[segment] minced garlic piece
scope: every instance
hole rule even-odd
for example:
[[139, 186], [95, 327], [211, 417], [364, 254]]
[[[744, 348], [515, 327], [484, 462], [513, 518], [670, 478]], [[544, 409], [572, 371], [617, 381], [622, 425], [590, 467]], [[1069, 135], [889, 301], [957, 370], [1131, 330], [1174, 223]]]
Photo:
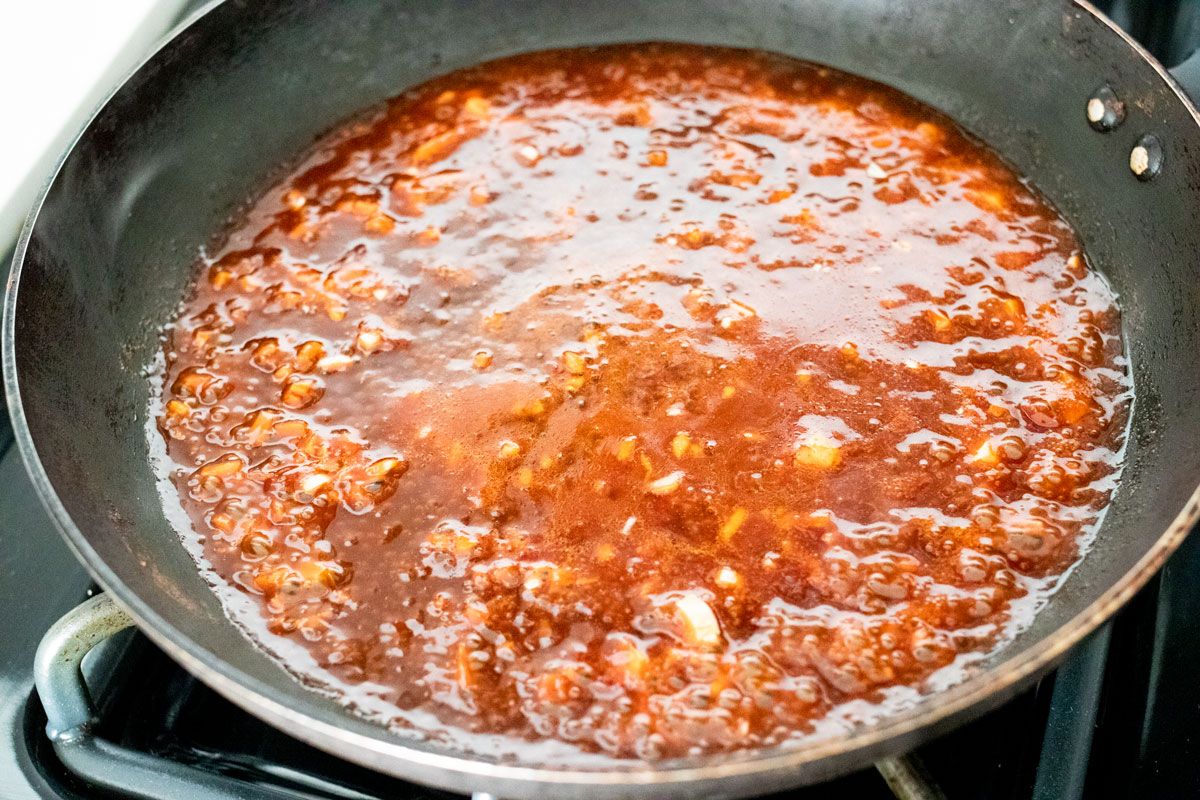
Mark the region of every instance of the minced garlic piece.
[[688, 594], [675, 601], [676, 618], [683, 628], [683, 636], [692, 645], [715, 646], [721, 643], [721, 632], [719, 624], [712, 610], [706, 602], [695, 595]]

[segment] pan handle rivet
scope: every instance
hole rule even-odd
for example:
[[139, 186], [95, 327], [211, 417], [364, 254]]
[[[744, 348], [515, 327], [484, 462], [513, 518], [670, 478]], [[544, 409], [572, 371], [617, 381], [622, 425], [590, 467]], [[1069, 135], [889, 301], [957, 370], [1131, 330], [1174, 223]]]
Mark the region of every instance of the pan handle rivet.
[[1124, 121], [1125, 113], [1125, 106], [1109, 86], [1105, 85], [1093, 92], [1087, 103], [1086, 110], [1087, 119], [1092, 128], [1101, 132], [1107, 132], [1113, 130]]
[[1156, 177], [1161, 170], [1163, 159], [1163, 152], [1162, 147], [1157, 137], [1152, 134], [1143, 134], [1130, 152], [1129, 166], [1131, 170], [1140, 181], [1149, 181]]

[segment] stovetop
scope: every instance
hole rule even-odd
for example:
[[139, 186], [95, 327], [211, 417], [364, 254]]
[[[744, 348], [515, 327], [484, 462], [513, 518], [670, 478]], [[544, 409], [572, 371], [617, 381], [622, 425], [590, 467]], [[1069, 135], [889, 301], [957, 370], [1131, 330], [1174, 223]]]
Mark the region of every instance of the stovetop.
[[[1200, 795], [1200, 684], [1193, 665], [1200, 663], [1200, 536], [1189, 538], [1159, 575], [1111, 621], [1074, 650], [1055, 672], [1003, 707], [919, 749], [912, 757], [926, 772], [925, 796], [964, 800], [1013, 798], [1180, 797]], [[120, 746], [245, 780], [247, 797], [445, 799], [450, 795], [382, 776], [328, 756], [251, 717], [203, 686], [135, 631], [106, 641], [84, 664], [99, 713], [98, 733]], [[44, 734], [45, 717], [32, 686], [32, 655], [43, 633], [56, 619], [96, 591], [40, 506], [16, 452], [7, 418], [0, 414], [0, 605], [6, 617], [0, 629], [0, 799], [114, 797], [66, 772]], [[1115, 0], [1097, 4], [1167, 64], [1183, 60], [1200, 40], [1200, 3]], [[793, 800], [895, 797], [877, 770], [866, 769], [825, 784], [776, 796]]]

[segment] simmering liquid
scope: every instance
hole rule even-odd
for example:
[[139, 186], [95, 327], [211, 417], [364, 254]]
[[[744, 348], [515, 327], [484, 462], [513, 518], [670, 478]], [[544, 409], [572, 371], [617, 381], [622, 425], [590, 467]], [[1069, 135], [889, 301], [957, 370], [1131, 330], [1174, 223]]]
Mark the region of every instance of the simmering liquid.
[[243, 216], [204, 267], [169, 336], [158, 424], [167, 440], [172, 482], [217, 579], [259, 600], [267, 629], [306, 647], [334, 687], [366, 686], [395, 708], [395, 725], [491, 734], [571, 743], [584, 751], [649, 759], [768, 746], [810, 735], [851, 701], [883, 702], [898, 687], [929, 688], [932, 674], [987, 652], [1021, 626], [1088, 541], [1117, 479], [1129, 388], [1112, 291], [1086, 264], [1072, 229], [1003, 162], [940, 114], [880, 85], [778, 56], [684, 45], [636, 45], [529, 54], [470, 68], [419, 86], [331, 136]]

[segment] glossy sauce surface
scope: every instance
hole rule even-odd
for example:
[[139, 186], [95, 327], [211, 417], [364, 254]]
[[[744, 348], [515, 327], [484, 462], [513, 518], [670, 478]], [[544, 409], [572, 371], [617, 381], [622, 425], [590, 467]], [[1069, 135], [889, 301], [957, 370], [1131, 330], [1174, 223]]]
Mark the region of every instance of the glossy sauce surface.
[[568, 742], [584, 750], [648, 759], [767, 746], [812, 734], [833, 711], [885, 700], [891, 687], [919, 686], [938, 670], [989, 650], [1022, 625], [1094, 529], [1116, 480], [1129, 391], [1113, 294], [1085, 262], [1072, 231], [1010, 168], [939, 114], [885, 87], [777, 56], [681, 45], [639, 45], [525, 55], [472, 68], [418, 87], [328, 138], [295, 173], [256, 203], [205, 267], [171, 332], [159, 421], [173, 466], [171, 477], [216, 575], [259, 600], [268, 629], [302, 644], [338, 683], [365, 686], [396, 707], [395, 725], [430, 729], [428, 711], [451, 743], [459, 730]]

